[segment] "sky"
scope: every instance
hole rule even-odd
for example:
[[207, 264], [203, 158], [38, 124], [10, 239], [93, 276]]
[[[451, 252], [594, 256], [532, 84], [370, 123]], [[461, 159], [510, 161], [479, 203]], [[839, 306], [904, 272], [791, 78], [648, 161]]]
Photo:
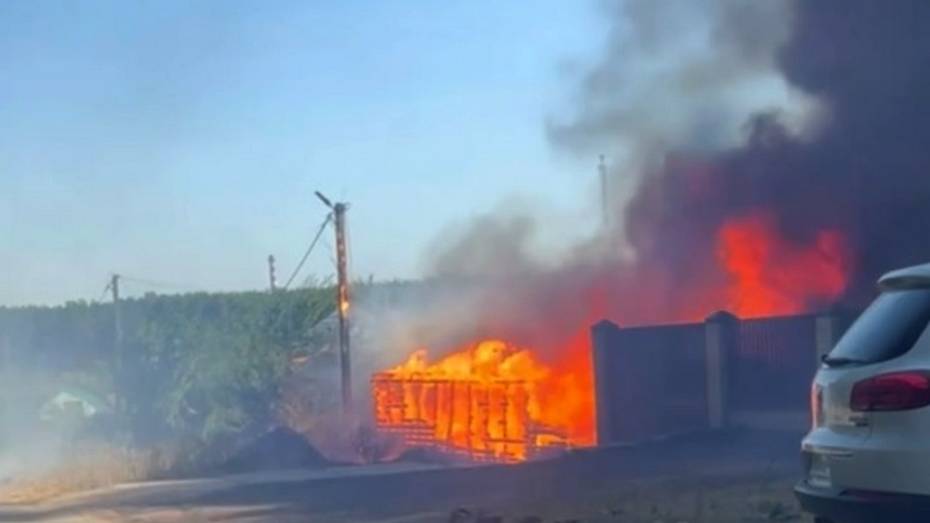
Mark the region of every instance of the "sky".
[[[356, 278], [418, 278], [438, 238], [481, 213], [497, 212], [514, 202], [541, 204], [570, 223], [583, 215], [592, 196], [595, 160], [556, 152], [546, 141], [544, 121], [570, 103], [573, 72], [594, 59], [607, 33], [595, 2], [535, 1], [285, 1], [87, 1], [7, 0], [0, 3], [0, 236], [0, 305], [46, 304], [98, 299], [110, 273], [129, 275], [124, 292], [259, 289], [267, 286], [266, 257], [277, 256], [279, 279], [287, 279], [326, 213], [312, 191], [350, 202], [351, 269]], [[328, 233], [301, 275], [325, 279], [333, 273], [332, 235]]]

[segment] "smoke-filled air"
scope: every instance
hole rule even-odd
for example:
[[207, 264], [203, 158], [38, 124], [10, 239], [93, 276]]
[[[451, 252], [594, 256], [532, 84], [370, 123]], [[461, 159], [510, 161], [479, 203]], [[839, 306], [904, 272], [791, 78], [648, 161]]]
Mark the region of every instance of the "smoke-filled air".
[[[99, 299], [49, 307], [0, 307], [0, 506], [16, 491], [30, 500], [127, 481], [229, 474], [272, 468], [312, 468], [319, 478], [356, 480], [357, 466], [407, 459], [405, 466], [458, 466], [462, 460], [512, 464], [555, 456], [584, 460], [599, 438], [591, 328], [606, 320], [617, 325], [693, 329], [700, 405], [679, 394], [702, 429], [711, 426], [711, 400], [723, 412], [726, 354], [711, 362], [705, 332], [698, 324], [722, 310], [740, 319], [803, 315], [804, 335], [816, 328], [812, 312], [859, 310], [875, 296], [875, 280], [885, 271], [927, 261], [930, 250], [923, 237], [930, 228], [930, 0], [604, 0], [594, 3], [603, 36], [592, 58], [567, 57], [566, 68], [551, 63], [559, 94], [538, 120], [538, 140], [586, 197], [567, 228], [549, 204], [502, 192], [495, 212], [468, 215], [463, 224], [430, 223], [447, 196], [429, 180], [392, 180], [393, 172], [415, 167], [434, 152], [414, 142], [418, 132], [445, 133], [422, 115], [433, 111], [468, 112], [455, 104], [476, 86], [466, 82], [417, 100], [416, 115], [397, 109], [425, 85], [397, 89], [391, 82], [421, 83], [428, 64], [457, 68], [456, 56], [380, 63], [381, 55], [422, 47], [405, 39], [407, 30], [437, 35], [422, 5], [402, 14], [388, 44], [347, 59], [307, 38], [318, 27], [341, 44], [355, 36], [309, 17], [292, 22], [286, 1], [267, 20], [244, 9], [229, 27], [209, 14], [183, 30], [196, 35], [216, 21], [223, 33], [198, 40], [204, 56], [181, 67], [211, 80], [190, 111], [159, 81], [172, 75], [159, 69], [114, 95], [114, 114], [122, 115], [123, 96], [152, 91], [175, 113], [200, 118], [187, 126], [156, 125], [144, 131], [166, 140], [165, 180], [182, 180], [190, 169], [234, 169], [243, 158], [225, 155], [224, 142], [240, 145], [257, 173], [210, 177], [191, 193], [209, 193], [210, 205], [183, 200], [149, 219], [145, 183], [128, 182], [112, 190], [155, 232], [161, 219], [179, 219], [145, 250], [122, 259], [199, 264], [203, 275], [223, 273], [221, 245], [266, 246], [226, 221], [253, 221], [272, 238], [284, 238], [284, 227], [307, 217], [284, 216], [283, 193], [229, 195], [241, 176], [258, 189], [282, 184], [280, 172], [315, 172], [288, 190], [323, 223], [298, 227], [304, 260], [288, 266], [263, 252], [254, 259], [263, 289], [243, 292], [156, 294], [160, 281], [112, 273]], [[238, 113], [230, 130], [188, 150], [180, 143], [228, 116], [212, 105], [252, 94], [279, 78], [326, 91], [322, 99], [265, 95], [254, 104], [269, 113]], [[412, 279], [387, 281], [351, 272], [364, 251], [366, 267], [405, 261], [410, 238], [428, 228], [436, 238], [418, 256], [422, 268]], [[408, 165], [385, 168], [386, 185], [365, 188], [353, 155], [376, 141], [381, 149], [406, 148]], [[62, 254], [78, 273], [98, 258], [126, 251], [136, 230], [109, 215], [91, 223], [113, 235], [114, 247]], [[184, 237], [193, 208], [220, 209], [228, 196], [234, 217], [218, 218], [214, 232]], [[42, 225], [44, 232], [62, 228], [50, 243], [81, 247], [84, 238], [56, 214]], [[302, 104], [320, 108], [323, 128], [307, 131], [299, 117], [280, 118]], [[242, 31], [258, 41], [237, 48], [231, 64], [210, 54]], [[334, 281], [307, 275], [301, 269], [328, 255], [338, 267]], [[350, 66], [365, 88], [343, 93], [342, 76], [316, 71]], [[445, 146], [467, 151], [484, 137], [474, 129], [467, 137], [447, 136]], [[403, 483], [371, 479], [371, 500]], [[303, 165], [328, 155], [340, 158], [340, 170]], [[358, 185], [368, 199], [337, 195], [342, 183]], [[356, 23], [355, 7], [331, 15], [342, 24]], [[123, 152], [149, 151], [145, 139], [131, 138]], [[382, 101], [391, 115], [384, 123], [370, 114]], [[309, 40], [308, 65], [290, 61]], [[54, 286], [58, 274], [22, 287]], [[39, 184], [36, 192], [82, 192]], [[173, 247], [210, 251], [203, 260]], [[278, 157], [279, 141], [301, 149]], [[87, 185], [88, 194], [110, 184], [102, 178]], [[257, 80], [237, 76], [258, 63]], [[143, 120], [162, 111], [158, 104], [146, 106]], [[333, 489], [354, 505], [356, 491]], [[271, 141], [253, 145], [252, 128]], [[351, 133], [325, 127], [349, 121]], [[104, 45], [121, 47], [124, 30]], [[328, 503], [322, 490], [306, 503]], [[70, 169], [70, 158], [57, 159], [56, 169]], [[484, 30], [486, 12], [470, 21]], [[307, 186], [334, 185], [313, 195]], [[352, 110], [324, 113], [345, 102]]]
[[[503, 212], [478, 218], [427, 258], [432, 276], [482, 281], [480, 289], [456, 315], [426, 314], [413, 321], [432, 327], [427, 353], [416, 352], [394, 375], [411, 375], [411, 369], [429, 369], [430, 376], [449, 377], [465, 371], [448, 369], [469, 353], [473, 376], [488, 376], [488, 358], [498, 364], [492, 375], [512, 379], [512, 359], [536, 358], [524, 377], [534, 383], [525, 392], [531, 405], [550, 391], [557, 391], [559, 419], [531, 419], [551, 427], [574, 444], [591, 444], [594, 424], [589, 328], [603, 318], [624, 325], [700, 321], [719, 309], [744, 317], [794, 314], [846, 304], [858, 307], [873, 295], [874, 281], [881, 272], [925, 259], [928, 248], [917, 240], [930, 222], [930, 183], [925, 172], [927, 90], [930, 70], [922, 65], [930, 51], [930, 36], [920, 25], [930, 13], [930, 3], [853, 1], [781, 2], [702, 1], [682, 3], [635, 0], [602, 5], [611, 26], [601, 59], [577, 79], [568, 111], [546, 119], [545, 132], [553, 148], [562, 154], [591, 158], [591, 178], [600, 152], [608, 157], [606, 220], [593, 196], [590, 215], [597, 234], [566, 248], [559, 263], [533, 257], [533, 240], [544, 231], [545, 216]], [[481, 340], [505, 340], [493, 354]], [[433, 356], [433, 368], [422, 360]]]

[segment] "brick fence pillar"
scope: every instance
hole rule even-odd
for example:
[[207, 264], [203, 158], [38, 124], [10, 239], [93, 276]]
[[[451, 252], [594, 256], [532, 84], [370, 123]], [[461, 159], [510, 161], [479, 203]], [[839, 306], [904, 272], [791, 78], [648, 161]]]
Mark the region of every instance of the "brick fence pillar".
[[815, 318], [815, 366], [819, 367], [823, 357], [827, 355], [838, 340], [841, 334], [841, 321], [838, 315], [830, 311], [826, 311]]
[[718, 311], [705, 319], [705, 356], [707, 415], [708, 426], [712, 429], [719, 429], [727, 426], [730, 413], [729, 404], [729, 372], [730, 360], [735, 350], [737, 339], [738, 318], [726, 311]]
[[[594, 377], [597, 445], [605, 445], [614, 441], [612, 413], [612, 397], [610, 385], [611, 375], [610, 353], [616, 338], [615, 334], [619, 328], [616, 324], [607, 320], [603, 320], [591, 327], [593, 373]], [[619, 376], [614, 376], [615, 380]]]

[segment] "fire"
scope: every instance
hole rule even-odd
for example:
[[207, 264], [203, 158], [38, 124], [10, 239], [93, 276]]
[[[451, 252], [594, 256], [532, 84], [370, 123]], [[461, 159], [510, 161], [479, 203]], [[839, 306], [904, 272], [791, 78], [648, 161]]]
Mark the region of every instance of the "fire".
[[[595, 405], [589, 329], [595, 322], [608, 317], [628, 326], [640, 322], [701, 322], [708, 314], [723, 308], [741, 317], [798, 314], [840, 298], [851, 275], [852, 258], [844, 236], [839, 231], [823, 229], [804, 242], [782, 234], [774, 215], [761, 211], [728, 219], [720, 226], [710, 246], [710, 269], [696, 262], [694, 273], [672, 287], [672, 295], [666, 296], [665, 274], [656, 273], [653, 266], [610, 267], [564, 286], [545, 287], [560, 278], [536, 282], [519, 293], [509, 293], [508, 307], [521, 307], [520, 299], [532, 304], [515, 327], [507, 315], [490, 308], [483, 320], [483, 331], [500, 333], [507, 339], [479, 339], [450, 351], [438, 361], [430, 361], [426, 349], [414, 351], [402, 364], [372, 376], [372, 387], [376, 424], [382, 430], [400, 435], [407, 444], [453, 451], [473, 459], [517, 462], [557, 448], [588, 446], [595, 444]], [[515, 339], [531, 339], [530, 347], [511, 343]], [[534, 299], [536, 288], [545, 299]]]
[[518, 347], [501, 340], [489, 339], [463, 347], [434, 363], [428, 362], [426, 350], [417, 350], [401, 365], [375, 375], [372, 380], [376, 422], [382, 429], [397, 432], [411, 443], [439, 446], [444, 449], [461, 452], [471, 458], [501, 461], [521, 461], [548, 449], [593, 444], [594, 435], [589, 362], [557, 362], [553, 365], [543, 364], [530, 349]]
[[772, 216], [765, 213], [756, 213], [727, 221], [719, 230], [717, 255], [724, 269], [730, 277], [730, 284], [727, 290], [727, 308], [737, 316], [746, 317], [797, 313], [805, 311], [812, 302], [826, 303], [837, 299], [845, 289], [850, 273], [848, 249], [843, 236], [838, 230], [820, 230], [809, 244], [801, 245], [790, 241], [781, 235]]

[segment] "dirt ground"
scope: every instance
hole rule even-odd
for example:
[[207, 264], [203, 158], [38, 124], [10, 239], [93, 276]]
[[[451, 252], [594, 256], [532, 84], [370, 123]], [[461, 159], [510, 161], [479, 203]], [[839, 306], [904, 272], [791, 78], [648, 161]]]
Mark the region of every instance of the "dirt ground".
[[614, 487], [607, 485], [604, 490], [586, 496], [561, 499], [531, 499], [483, 505], [479, 503], [447, 509], [434, 509], [385, 517], [352, 510], [316, 514], [280, 505], [235, 507], [221, 506], [189, 506], [92, 510], [71, 518], [40, 520], [47, 521], [98, 523], [129, 522], [142, 523], [220, 522], [253, 523], [277, 522], [292, 523], [309, 521], [330, 523], [353, 521], [367, 523], [391, 523], [398, 522], [431, 523], [435, 522], [478, 523], [608, 522], [617, 523], [731, 523], [812, 521], [802, 515], [791, 493], [792, 478], [761, 478], [750, 475], [742, 477], [720, 478], [708, 477], [701, 481], [672, 479], [630, 483]]
[[[657, 480], [627, 483], [623, 485], [607, 486], [601, 491], [585, 496], [562, 500], [535, 500], [496, 507], [486, 510], [486, 516], [499, 517], [504, 521], [527, 523], [533, 521], [558, 522], [577, 522], [710, 523], [732, 523], [786, 521], [805, 521], [791, 492], [795, 478], [764, 476], [748, 474], [735, 477], [713, 477]], [[471, 509], [472, 514], [480, 510]]]
[[0, 521], [33, 521], [47, 523], [109, 523], [120, 521], [139, 523], [218, 522], [240, 523], [343, 522], [385, 523], [390, 522], [522, 523], [562, 522], [728, 523], [806, 521], [790, 491], [799, 474], [796, 435], [747, 433], [685, 439], [640, 448], [587, 451], [551, 461], [510, 466], [446, 467], [394, 465], [305, 473], [297, 471], [273, 475], [209, 479], [123, 487], [37, 507], [0, 508]]

